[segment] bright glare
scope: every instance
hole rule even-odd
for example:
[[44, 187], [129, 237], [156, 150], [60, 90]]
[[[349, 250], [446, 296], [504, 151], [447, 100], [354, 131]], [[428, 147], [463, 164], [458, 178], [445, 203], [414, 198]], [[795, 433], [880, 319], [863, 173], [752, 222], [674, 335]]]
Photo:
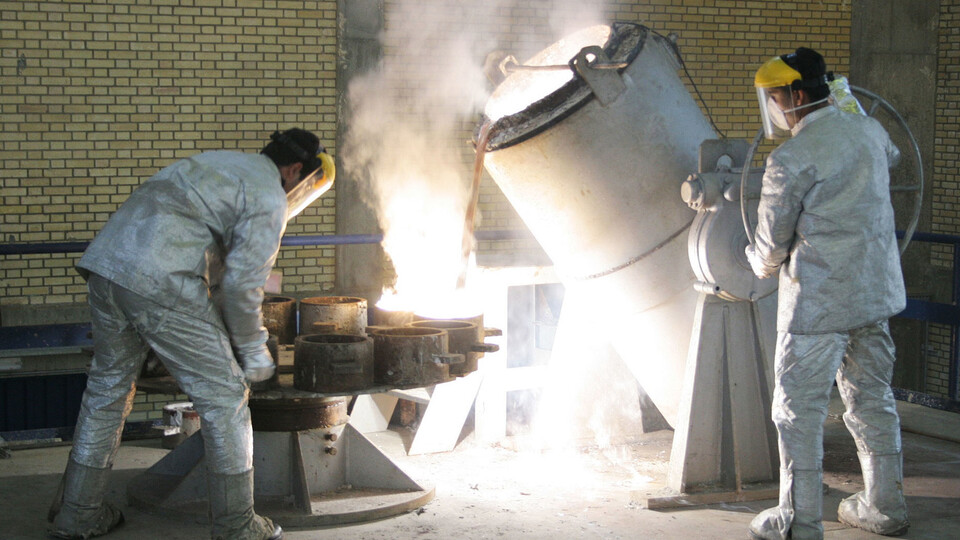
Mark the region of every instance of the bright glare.
[[[480, 312], [468, 291], [457, 288], [457, 279], [462, 269], [463, 202], [459, 200], [445, 200], [443, 194], [431, 189], [435, 182], [420, 180], [404, 182], [405, 189], [394, 192], [393, 197], [383, 202], [381, 219], [390, 226], [384, 232], [383, 247], [390, 258], [397, 276], [396, 282], [383, 293], [377, 307], [390, 311], [408, 311], [432, 318], [460, 318], [476, 316]], [[459, 193], [448, 193], [453, 198]]]
[[[481, 314], [482, 310], [477, 307], [476, 294], [468, 289], [456, 289], [440, 291], [429, 291], [429, 283], [419, 281], [414, 286], [401, 286], [385, 289], [376, 306], [386, 311], [395, 312], [412, 312], [424, 317], [435, 319], [456, 319], [471, 318]], [[410, 280], [404, 280], [408, 285]], [[423, 291], [419, 295], [416, 291]]]
[[580, 444], [587, 439], [601, 448], [609, 448], [641, 433], [641, 416], [638, 385], [624, 362], [611, 346], [609, 331], [611, 321], [606, 320], [589, 293], [578, 289], [574, 284], [567, 284], [562, 308], [537, 414], [534, 418], [532, 433], [545, 448], [554, 448]]

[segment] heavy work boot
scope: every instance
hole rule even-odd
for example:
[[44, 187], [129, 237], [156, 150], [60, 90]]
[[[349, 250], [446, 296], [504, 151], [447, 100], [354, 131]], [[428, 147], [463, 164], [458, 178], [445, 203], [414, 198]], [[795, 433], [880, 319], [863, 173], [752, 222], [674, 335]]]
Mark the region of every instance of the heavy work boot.
[[57, 493], [47, 518], [54, 523], [53, 528], [48, 531], [51, 537], [66, 539], [78, 539], [82, 540], [106, 534], [124, 522], [123, 514], [111, 504], [103, 500], [107, 479], [110, 469], [84, 466], [69, 459]]
[[765, 510], [757, 515], [752, 521], [749, 527], [750, 537], [756, 540], [803, 540], [812, 539], [823, 540], [822, 517], [822, 470], [800, 470], [780, 469], [780, 501], [779, 506]]
[[864, 480], [864, 490], [841, 501], [838, 510], [839, 521], [847, 525], [878, 534], [890, 536], [897, 536], [905, 533], [909, 526], [902, 485], [902, 453], [878, 455], [858, 453]]
[[253, 506], [253, 485], [254, 473], [252, 469], [244, 473], [229, 475], [224, 475], [207, 472], [207, 483], [212, 524], [211, 539], [216, 540], [280, 540], [283, 536], [282, 529], [269, 519], [255, 514]]

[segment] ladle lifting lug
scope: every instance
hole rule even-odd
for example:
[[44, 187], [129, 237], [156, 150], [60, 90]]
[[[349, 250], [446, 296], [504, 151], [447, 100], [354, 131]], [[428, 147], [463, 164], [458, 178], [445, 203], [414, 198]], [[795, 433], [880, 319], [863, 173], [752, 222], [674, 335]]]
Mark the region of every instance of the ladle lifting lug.
[[600, 103], [605, 107], [615, 102], [626, 91], [626, 85], [617, 70], [594, 68], [595, 64], [609, 64], [610, 60], [602, 48], [598, 46], [589, 46], [583, 48], [570, 63], [572, 69], [582, 77], [590, 87]]

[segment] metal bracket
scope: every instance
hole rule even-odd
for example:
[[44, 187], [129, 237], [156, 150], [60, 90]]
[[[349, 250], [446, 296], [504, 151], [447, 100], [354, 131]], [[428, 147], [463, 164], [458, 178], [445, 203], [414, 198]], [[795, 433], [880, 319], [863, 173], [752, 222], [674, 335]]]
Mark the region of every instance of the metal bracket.
[[485, 353], [491, 353], [499, 351], [499, 345], [495, 344], [480, 343], [476, 343], [470, 346], [470, 352]]
[[[609, 65], [610, 61], [603, 49], [598, 46], [589, 46], [582, 49], [571, 61], [571, 66], [587, 83], [601, 104], [605, 107], [614, 102], [626, 89], [626, 85], [617, 70], [609, 69], [598, 69], [594, 65]], [[591, 55], [594, 60], [589, 60]]]

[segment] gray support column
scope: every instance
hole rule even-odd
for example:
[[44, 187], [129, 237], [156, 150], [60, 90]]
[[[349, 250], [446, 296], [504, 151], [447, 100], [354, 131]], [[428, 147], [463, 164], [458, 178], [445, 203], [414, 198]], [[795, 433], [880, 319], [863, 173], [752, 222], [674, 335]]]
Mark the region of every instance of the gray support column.
[[[850, 48], [850, 83], [871, 90], [891, 103], [907, 122], [921, 150], [925, 182], [918, 231], [930, 231], [933, 218], [932, 199], [933, 169], [936, 117], [936, 96], [938, 53], [938, 31], [940, 2], [936, 0], [915, 0], [907, 2], [888, 0], [854, 0]], [[941, 268], [930, 264], [931, 244], [913, 242], [903, 255], [903, 267], [909, 296], [949, 303], [951, 277]], [[924, 355], [927, 346], [923, 324], [916, 321], [894, 320], [891, 329], [897, 346], [898, 360], [893, 386], [924, 391]], [[896, 195], [892, 198], [897, 216], [910, 216], [913, 200], [910, 195]], [[896, 128], [886, 125], [905, 158], [911, 150], [902, 139], [897, 139]], [[896, 173], [903, 174], [914, 166], [912, 161], [909, 166], [902, 165], [894, 169], [893, 183], [897, 183]], [[903, 229], [903, 220], [898, 217], [898, 229]]]
[[[924, 199], [917, 231], [929, 231], [932, 214], [933, 149], [934, 143], [935, 113], [939, 0], [916, 0], [908, 2], [885, 0], [854, 0], [850, 48], [850, 79], [852, 84], [866, 88], [883, 97], [897, 109], [909, 125], [920, 147], [924, 163]], [[926, 246], [914, 245], [907, 250], [904, 261], [909, 283], [927, 264]], [[908, 195], [895, 196], [894, 203], [897, 215], [909, 215], [912, 202]], [[902, 153], [907, 154], [910, 148], [900, 144]], [[922, 251], [923, 261], [917, 260]], [[893, 136], [895, 130], [887, 126]]]
[[[351, 117], [347, 91], [352, 78], [376, 66], [381, 57], [382, 51], [378, 38], [384, 24], [384, 0], [338, 0], [337, 110], [338, 114], [337, 147], [341, 148]], [[384, 256], [380, 245], [363, 244], [336, 246], [336, 293], [364, 297], [371, 303], [377, 299], [382, 288], [382, 272]], [[338, 154], [336, 189], [336, 230], [338, 235], [359, 234], [375, 234], [380, 232], [375, 214], [364, 202], [359, 186], [344, 168]]]

